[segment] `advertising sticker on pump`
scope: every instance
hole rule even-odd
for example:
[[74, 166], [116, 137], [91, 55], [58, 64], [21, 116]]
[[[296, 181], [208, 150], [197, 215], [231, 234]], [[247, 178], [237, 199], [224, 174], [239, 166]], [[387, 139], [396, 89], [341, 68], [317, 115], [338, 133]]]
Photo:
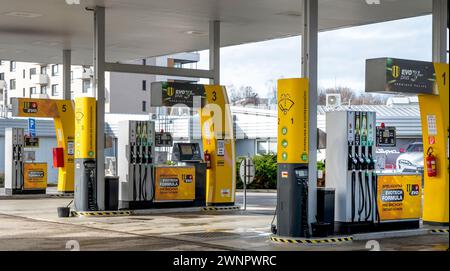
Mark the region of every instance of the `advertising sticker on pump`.
[[420, 175], [407, 175], [401, 176], [383, 175], [378, 177], [378, 185], [377, 189], [378, 193], [377, 203], [381, 222], [386, 221], [414, 219], [420, 219], [421, 215], [421, 191], [422, 193], [421, 184], [422, 180]]

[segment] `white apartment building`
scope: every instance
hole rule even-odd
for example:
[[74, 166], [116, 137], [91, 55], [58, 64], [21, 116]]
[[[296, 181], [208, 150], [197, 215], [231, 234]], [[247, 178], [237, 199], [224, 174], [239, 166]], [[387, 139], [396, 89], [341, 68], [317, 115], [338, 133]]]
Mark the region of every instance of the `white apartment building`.
[[[62, 65], [58, 64], [25, 63], [12, 61], [0, 60], [0, 117], [7, 117], [10, 110], [11, 98], [16, 97], [55, 99], [62, 99], [63, 91]], [[199, 78], [188, 78], [122, 73], [115, 73], [107, 72], [105, 75], [106, 100], [105, 107], [106, 112], [111, 113], [142, 114], [149, 112], [150, 86], [152, 82], [159, 81], [198, 82]], [[191, 68], [195, 69], [199, 58], [199, 53], [182, 53], [178, 54], [151, 58], [125, 62], [129, 64], [136, 64], [184, 68]], [[72, 98], [79, 96], [94, 96], [92, 85], [93, 72], [91, 67], [87, 66], [72, 66], [71, 71], [71, 86]]]

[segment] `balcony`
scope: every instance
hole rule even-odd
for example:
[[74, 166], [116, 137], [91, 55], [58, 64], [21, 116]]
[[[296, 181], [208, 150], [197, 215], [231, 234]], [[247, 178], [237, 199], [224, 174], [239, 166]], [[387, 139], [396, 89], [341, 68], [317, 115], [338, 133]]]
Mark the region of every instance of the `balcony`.
[[36, 99], [49, 99], [49, 95], [48, 94], [44, 94], [36, 93], [35, 94], [31, 94], [31, 98]]
[[33, 84], [42, 85], [48, 85], [49, 83], [49, 76], [46, 74], [36, 74], [31, 76], [31, 81]]
[[88, 80], [89, 80], [93, 78], [94, 74], [92, 70], [90, 69], [85, 69], [82, 73], [80, 77], [77, 79]]
[[4, 80], [0, 80], [0, 90], [6, 89], [6, 81]]

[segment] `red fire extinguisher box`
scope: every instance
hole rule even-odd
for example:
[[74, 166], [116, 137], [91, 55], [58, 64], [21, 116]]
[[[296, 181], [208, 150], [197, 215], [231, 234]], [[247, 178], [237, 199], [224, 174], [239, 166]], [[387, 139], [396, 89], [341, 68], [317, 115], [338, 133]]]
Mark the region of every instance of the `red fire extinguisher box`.
[[62, 148], [53, 148], [53, 166], [56, 168], [60, 168], [64, 167], [64, 149]]

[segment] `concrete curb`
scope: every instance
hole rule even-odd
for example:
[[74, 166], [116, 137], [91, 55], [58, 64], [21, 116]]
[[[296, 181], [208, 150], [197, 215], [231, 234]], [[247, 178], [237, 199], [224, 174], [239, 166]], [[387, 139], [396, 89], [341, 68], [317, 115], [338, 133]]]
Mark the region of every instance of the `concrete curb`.
[[[277, 190], [275, 189], [247, 189], [247, 192], [254, 193], [277, 193]], [[245, 191], [242, 189], [237, 189], [236, 192], [244, 193], [243, 192]]]
[[42, 199], [53, 199], [58, 198], [73, 199], [74, 195], [72, 194], [64, 194], [66, 195], [58, 194], [53, 194], [31, 195], [33, 194], [25, 195], [1, 195], [0, 193], [0, 200], [15, 200], [19, 199], [23, 200]]
[[176, 208], [156, 209], [149, 209], [137, 210], [133, 210], [131, 215], [145, 215], [160, 214], [179, 213], [202, 212], [203, 208], [204, 207], [187, 207], [185, 208]]
[[360, 234], [354, 234], [352, 239], [356, 241], [373, 240], [391, 238], [411, 237], [416, 236], [421, 236], [430, 234], [430, 230], [428, 229], [416, 229], [412, 230], [403, 230], [399, 231], [381, 232], [364, 233]]

